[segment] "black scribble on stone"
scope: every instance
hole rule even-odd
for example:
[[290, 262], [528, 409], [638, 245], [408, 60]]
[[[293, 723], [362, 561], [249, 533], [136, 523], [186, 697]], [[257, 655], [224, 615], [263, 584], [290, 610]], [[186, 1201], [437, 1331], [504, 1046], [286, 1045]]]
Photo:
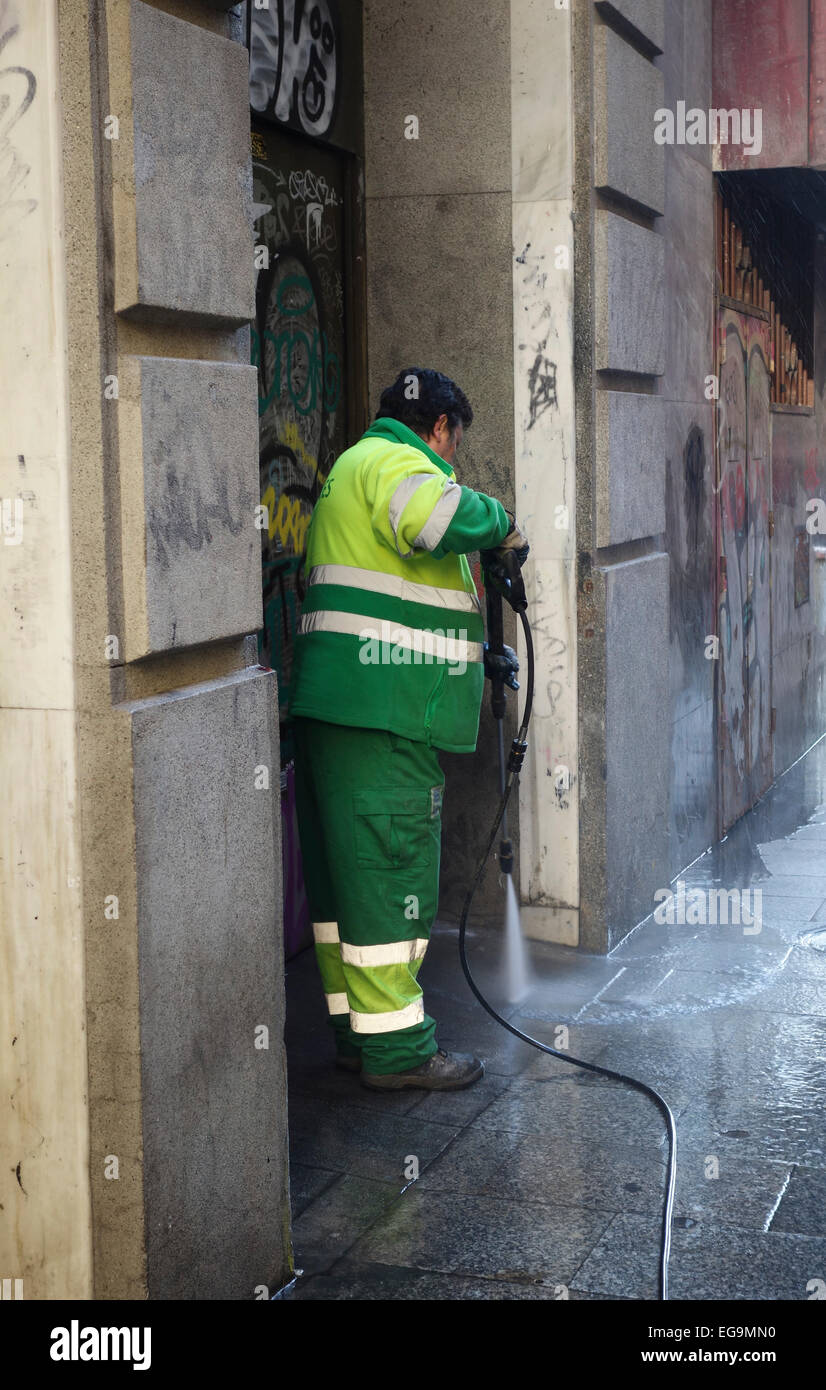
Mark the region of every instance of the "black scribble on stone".
[[530, 395], [530, 417], [527, 429], [532, 428], [538, 418], [548, 409], [557, 405], [556, 379], [556, 365], [539, 352], [528, 375], [528, 383]]

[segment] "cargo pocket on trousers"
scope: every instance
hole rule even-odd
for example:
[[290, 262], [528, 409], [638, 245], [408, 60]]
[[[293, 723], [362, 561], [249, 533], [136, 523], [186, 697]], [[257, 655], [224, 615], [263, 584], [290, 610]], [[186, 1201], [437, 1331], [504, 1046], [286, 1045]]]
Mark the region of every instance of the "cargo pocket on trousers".
[[433, 863], [439, 847], [440, 817], [435, 811], [431, 789], [419, 787], [383, 788], [356, 793], [353, 798], [355, 854], [357, 867], [365, 869], [401, 869], [413, 866], [427, 866]]

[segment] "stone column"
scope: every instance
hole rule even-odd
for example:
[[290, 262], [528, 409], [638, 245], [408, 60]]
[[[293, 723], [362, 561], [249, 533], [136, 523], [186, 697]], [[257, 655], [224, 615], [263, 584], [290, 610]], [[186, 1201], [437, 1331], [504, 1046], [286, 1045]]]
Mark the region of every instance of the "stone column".
[[93, 1289], [85, 987], [86, 961], [83, 937], [81, 815], [78, 793], [73, 563], [65, 231], [62, 191], [57, 12], [50, 0], [16, 0], [4, 7], [0, 59], [0, 140], [3, 174], [0, 190], [0, 483], [0, 750], [4, 806], [0, 822], [0, 1070], [3, 1098], [0, 1126], [0, 1277], [12, 1280], [12, 1293], [27, 1299], [89, 1298]]
[[511, 0], [511, 114], [513, 267], [515, 489], [517, 513], [524, 520], [532, 552], [525, 571], [536, 662], [536, 683], [528, 753], [520, 781], [522, 927], [527, 935], [572, 945], [578, 944], [578, 802], [579, 798], [575, 563], [576, 525], [573, 348], [574, 225], [573, 204], [572, 24], [569, 6]]
[[654, 394], [665, 367], [665, 245], [657, 219], [664, 210], [664, 154], [654, 140], [654, 113], [663, 103], [663, 79], [652, 58], [663, 49], [664, 0], [620, 0], [574, 6], [576, 281], [577, 488], [579, 647], [581, 945], [590, 951], [606, 951], [651, 910], [652, 891], [668, 883], [669, 688], [669, 560], [663, 549], [665, 481], [662, 404]]
[[[45, 1220], [40, 1246], [23, 1230], [20, 1254], [33, 1264], [31, 1297], [267, 1298], [290, 1276], [280, 885], [279, 763], [276, 679], [257, 666], [253, 634], [261, 623], [256, 394], [247, 327], [254, 308], [247, 59], [239, 17], [197, 0], [76, 0], [34, 4], [61, 55], [42, 90], [56, 137], [49, 151], [56, 189], [62, 185], [64, 235], [52, 231], [43, 259], [56, 276], [55, 396], [63, 389], [65, 445], [55, 515], [66, 533], [51, 596], [32, 583], [22, 597], [16, 668], [31, 700], [44, 697], [23, 664], [33, 653], [49, 674], [68, 723], [61, 763], [67, 781], [73, 749], [76, 781], [48, 868], [59, 939], [71, 944], [71, 968], [58, 971], [68, 1010], [65, 1031], [88, 1074], [66, 1091], [74, 1147], [58, 1135], [77, 1189], [60, 1226]], [[54, 802], [48, 767], [34, 761], [27, 796], [35, 823]], [[27, 1034], [51, 1031], [44, 993], [21, 1015]], [[56, 1263], [70, 1220], [80, 1231], [71, 1272]], [[13, 940], [31, 940], [31, 924], [18, 912]], [[48, 950], [41, 951], [39, 971], [53, 973]], [[45, 512], [46, 496], [40, 479], [33, 491]]]

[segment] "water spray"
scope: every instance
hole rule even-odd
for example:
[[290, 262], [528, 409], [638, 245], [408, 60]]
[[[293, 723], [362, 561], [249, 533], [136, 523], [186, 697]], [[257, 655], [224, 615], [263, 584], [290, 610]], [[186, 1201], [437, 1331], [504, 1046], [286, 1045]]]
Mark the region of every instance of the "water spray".
[[[503, 600], [507, 601], [516, 612], [526, 612], [527, 600], [519, 562], [515, 552], [485, 552], [485, 576], [488, 648], [493, 657], [504, 656]], [[508, 1002], [515, 1003], [528, 991], [528, 968], [526, 948], [521, 929], [518, 900], [513, 880], [514, 854], [507, 823], [507, 805], [506, 801], [501, 818], [501, 837], [498, 856], [499, 867], [505, 879], [506, 906], [505, 911], [506, 991]], [[506, 685], [515, 692], [520, 686], [511, 672], [506, 675], [503, 662], [499, 672], [491, 675], [491, 708], [497, 726], [500, 798], [505, 794], [507, 773], [504, 738], [504, 719], [506, 711]]]
[[[515, 928], [522, 944], [513, 878], [513, 848], [507, 832], [507, 806], [522, 766], [527, 748], [526, 738], [532, 710], [534, 685], [534, 658], [532, 636], [527, 616], [527, 600], [518, 557], [515, 552], [485, 551], [481, 556], [486, 596], [489, 651], [495, 655], [504, 655], [503, 624], [503, 601], [507, 602], [519, 617], [525, 642], [527, 674], [524, 708], [518, 731], [505, 759], [503, 725], [506, 703], [505, 686], [518, 689], [516, 681], [503, 675], [492, 677], [492, 707], [498, 730], [500, 798], [487, 843], [465, 899], [459, 925], [459, 950], [461, 965], [471, 991], [489, 1015], [514, 1036], [544, 1053], [565, 1062], [632, 1087], [652, 1099], [664, 1118], [668, 1135], [669, 1153], [663, 1209], [659, 1281], [660, 1300], [668, 1300], [668, 1267], [671, 1244], [671, 1228], [676, 1182], [676, 1128], [673, 1113], [664, 1098], [653, 1088], [635, 1078], [555, 1050], [512, 1025], [493, 1008], [474, 981], [468, 964], [465, 941], [467, 923], [472, 902], [487, 865], [501, 825], [502, 835], [497, 860], [506, 880], [509, 908], [512, 902], [515, 909]], [[514, 920], [514, 913], [508, 910], [509, 926]]]

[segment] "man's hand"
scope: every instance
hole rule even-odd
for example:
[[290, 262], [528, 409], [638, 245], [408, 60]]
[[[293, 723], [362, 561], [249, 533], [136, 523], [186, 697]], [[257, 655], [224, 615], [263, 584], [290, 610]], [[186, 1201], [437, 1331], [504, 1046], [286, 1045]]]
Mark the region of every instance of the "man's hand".
[[484, 642], [484, 670], [486, 678], [493, 680], [500, 680], [512, 690], [519, 690], [519, 684], [515, 677], [519, 670], [519, 663], [516, 653], [511, 647], [504, 645], [502, 653], [492, 653], [487, 642]]
[[500, 552], [515, 551], [520, 568], [522, 568], [528, 556], [530, 547], [526, 536], [513, 517], [510, 528], [504, 539], [496, 549]]

